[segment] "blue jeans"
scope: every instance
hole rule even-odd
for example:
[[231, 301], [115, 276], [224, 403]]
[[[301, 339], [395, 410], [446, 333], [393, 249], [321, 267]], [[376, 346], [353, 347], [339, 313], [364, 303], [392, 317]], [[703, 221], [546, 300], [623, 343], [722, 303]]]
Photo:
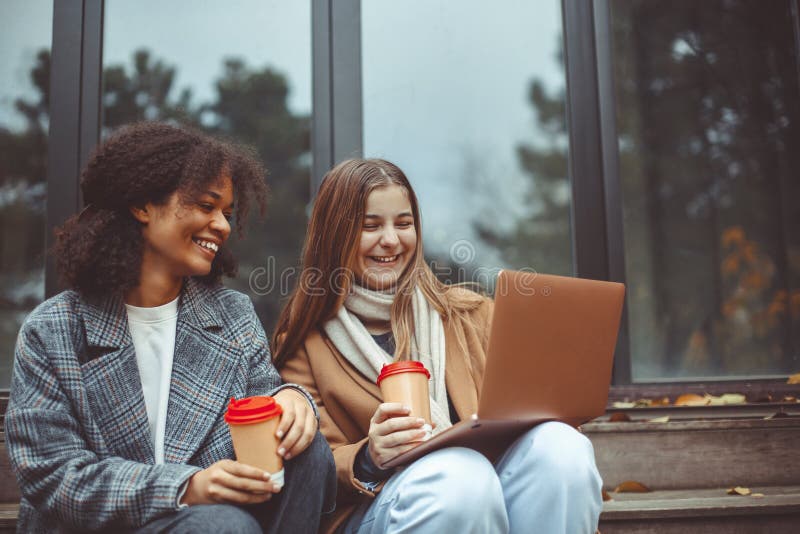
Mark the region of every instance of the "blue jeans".
[[392, 476], [374, 500], [361, 506], [346, 522], [340, 531], [349, 534], [371, 534], [401, 532], [432, 533], [448, 532], [471, 533], [521, 533], [574, 534], [595, 532], [602, 506], [601, 478], [595, 464], [593, 448], [588, 439], [571, 427], [562, 423], [548, 422], [534, 427], [511, 445], [494, 466], [481, 454], [470, 449], [454, 447], [440, 450], [425, 456]]
[[303, 453], [285, 463], [285, 483], [282, 491], [263, 504], [240, 506], [223, 504], [191, 506], [153, 521], [134, 531], [137, 534], [152, 534], [164, 532], [177, 533], [249, 534], [288, 532], [302, 534], [315, 534], [319, 527], [320, 519], [323, 514], [332, 512], [335, 505], [336, 481], [335, 465], [330, 448], [322, 435], [318, 431], [314, 441]]

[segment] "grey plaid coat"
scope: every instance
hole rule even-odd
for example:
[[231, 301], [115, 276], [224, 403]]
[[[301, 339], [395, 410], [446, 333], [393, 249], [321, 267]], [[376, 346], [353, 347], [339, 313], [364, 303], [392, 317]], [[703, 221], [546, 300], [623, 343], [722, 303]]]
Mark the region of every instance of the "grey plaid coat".
[[183, 483], [197, 471], [221, 459], [235, 457], [224, 414], [229, 397], [272, 394], [285, 387], [271, 362], [266, 336], [248, 296], [222, 287], [209, 288], [189, 279], [184, 286], [179, 307], [165, 440], [165, 464], [156, 466], [138, 368], [122, 298], [90, 303], [75, 291], [66, 291], [42, 303], [28, 316], [19, 333], [9, 403], [5, 421], [6, 444], [22, 495], [18, 528], [20, 532], [57, 531], [135, 527], [177, 509], [177, 497]]

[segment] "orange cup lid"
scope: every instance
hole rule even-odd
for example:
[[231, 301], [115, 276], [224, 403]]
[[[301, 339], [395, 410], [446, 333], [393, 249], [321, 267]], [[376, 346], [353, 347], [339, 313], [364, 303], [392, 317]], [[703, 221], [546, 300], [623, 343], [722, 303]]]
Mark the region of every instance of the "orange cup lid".
[[226, 412], [224, 418], [227, 423], [232, 424], [247, 424], [261, 422], [271, 419], [282, 414], [282, 409], [272, 396], [255, 396], [239, 399], [231, 398]]
[[411, 372], [423, 373], [430, 379], [430, 373], [420, 361], [401, 361], [383, 366], [381, 372], [377, 378], [377, 384], [380, 385], [381, 381], [389, 376], [390, 376], [402, 373]]

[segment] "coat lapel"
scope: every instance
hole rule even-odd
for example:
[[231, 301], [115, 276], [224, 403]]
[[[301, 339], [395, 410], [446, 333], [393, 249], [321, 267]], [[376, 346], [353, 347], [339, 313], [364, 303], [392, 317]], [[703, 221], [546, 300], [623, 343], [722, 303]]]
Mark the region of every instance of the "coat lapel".
[[452, 320], [445, 323], [445, 347], [446, 357], [445, 380], [448, 393], [460, 420], [467, 420], [478, 410], [478, 391], [467, 360], [468, 356], [463, 349], [459, 346], [455, 330], [461, 326]]
[[133, 343], [128, 327], [127, 316], [122, 299], [115, 297], [97, 302], [81, 301], [80, 305], [85, 327], [87, 346], [87, 354], [83, 356], [81, 371], [93, 420], [97, 424], [111, 455], [150, 464], [154, 463], [154, 454], [142, 389]]
[[378, 386], [363, 375], [337, 350], [329, 345], [330, 342], [317, 331], [313, 331], [309, 336], [307, 341], [309, 353], [318, 353], [329, 356], [337, 361], [339, 365], [350, 377], [356, 384], [368, 394], [375, 398], [378, 402], [382, 402], [382, 396]]
[[164, 450], [166, 463], [187, 463], [198, 450], [221, 417], [226, 407], [237, 371], [236, 366], [241, 364], [243, 348], [219, 335], [224, 325], [221, 316], [221, 311], [213, 308], [216, 301], [208, 295], [208, 289], [190, 279], [186, 282], [180, 303], [168, 408]]

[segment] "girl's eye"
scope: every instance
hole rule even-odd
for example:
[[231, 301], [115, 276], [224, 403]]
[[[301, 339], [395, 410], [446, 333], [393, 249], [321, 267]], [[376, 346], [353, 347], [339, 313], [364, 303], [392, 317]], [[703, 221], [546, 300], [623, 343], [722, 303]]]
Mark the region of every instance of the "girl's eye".
[[378, 228], [378, 225], [374, 224], [366, 224], [362, 227], [366, 230], [373, 230]]
[[403, 221], [405, 222], [400, 222], [396, 225], [402, 228], [407, 228], [413, 225], [413, 223], [409, 221]]
[[214, 206], [208, 203], [204, 202], [200, 202], [199, 201], [198, 206], [205, 211], [209, 211], [213, 210]]

